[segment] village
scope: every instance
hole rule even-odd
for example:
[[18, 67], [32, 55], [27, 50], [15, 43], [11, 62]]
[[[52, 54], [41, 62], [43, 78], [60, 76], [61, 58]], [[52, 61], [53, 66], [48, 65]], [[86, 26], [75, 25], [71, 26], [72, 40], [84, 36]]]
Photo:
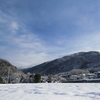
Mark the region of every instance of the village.
[[97, 82], [95, 83], [100, 82], [100, 71], [92, 73], [90, 73], [84, 74], [84, 73], [77, 75], [63, 75], [61, 76], [65, 78], [67, 83], [72, 83], [70, 82], [75, 83], [73, 82], [77, 83], [81, 83], [85, 82], [83, 83], [87, 82], [85, 83], [90, 82], [88, 83], [93, 82]]
[[[40, 83], [92, 83], [90, 82], [99, 83], [100, 81], [100, 71], [97, 72], [84, 74], [84, 73], [77, 75], [72, 75], [66, 74], [62, 75], [64, 74], [60, 75], [47, 75], [49, 76], [45, 75], [41, 76], [41, 80]], [[34, 75], [36, 74], [32, 74], [28, 72], [25, 77], [26, 78], [24, 78], [20, 81], [23, 83], [34, 83]]]
[[2, 77], [4, 83], [100, 83], [100, 71], [97, 71], [90, 73], [91, 72], [87, 73], [73, 74], [72, 74], [68, 72], [54, 75], [43, 75], [36, 73], [32, 73], [28, 72], [27, 74], [20, 75], [22, 74], [15, 73], [11, 75], [10, 72], [6, 76]]

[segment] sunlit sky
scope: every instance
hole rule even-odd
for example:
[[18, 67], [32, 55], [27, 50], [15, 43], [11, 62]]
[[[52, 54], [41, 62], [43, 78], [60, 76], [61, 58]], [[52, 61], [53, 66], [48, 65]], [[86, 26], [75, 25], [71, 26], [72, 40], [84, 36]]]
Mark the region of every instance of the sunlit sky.
[[67, 55], [78, 52], [85, 51], [100, 51], [100, 0], [0, 0], [0, 58], [7, 60], [19, 68], [26, 68], [31, 67], [35, 65]]

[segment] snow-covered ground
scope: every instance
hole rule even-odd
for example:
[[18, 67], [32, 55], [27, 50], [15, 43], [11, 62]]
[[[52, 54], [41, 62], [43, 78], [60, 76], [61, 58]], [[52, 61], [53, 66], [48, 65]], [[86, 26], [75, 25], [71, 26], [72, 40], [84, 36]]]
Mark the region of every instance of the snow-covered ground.
[[0, 84], [0, 100], [100, 100], [100, 84], [98, 83], [41, 83], [37, 84]]

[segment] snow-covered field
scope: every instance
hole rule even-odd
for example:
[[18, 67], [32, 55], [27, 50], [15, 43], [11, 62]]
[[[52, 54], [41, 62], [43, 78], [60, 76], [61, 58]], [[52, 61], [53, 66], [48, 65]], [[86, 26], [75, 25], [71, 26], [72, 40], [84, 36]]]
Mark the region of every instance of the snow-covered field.
[[0, 100], [100, 100], [100, 84], [98, 83], [41, 83], [37, 84], [0, 84]]

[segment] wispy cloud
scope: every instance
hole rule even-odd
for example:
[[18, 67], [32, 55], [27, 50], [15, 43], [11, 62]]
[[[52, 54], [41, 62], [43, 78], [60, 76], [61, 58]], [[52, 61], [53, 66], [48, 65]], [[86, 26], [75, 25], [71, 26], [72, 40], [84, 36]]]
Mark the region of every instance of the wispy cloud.
[[9, 29], [12, 33], [16, 33], [16, 32], [19, 28], [18, 23], [16, 22], [11, 22], [10, 26], [9, 24]]
[[[6, 19], [5, 25], [6, 24], [7, 24], [6, 28], [6, 30], [4, 30], [4, 33], [7, 32], [6, 35], [1, 32], [2, 39], [0, 38], [2, 43], [6, 45], [4, 45], [0, 46], [1, 47], [0, 50], [3, 54], [1, 57], [8, 60], [9, 61], [13, 64], [20, 68], [30, 67], [31, 66], [41, 63], [45, 61], [51, 60], [54, 57], [50, 57], [49, 52], [51, 52], [46, 46], [44, 41], [42, 40], [35, 34], [26, 29], [25, 25], [21, 24], [19, 26], [18, 22], [14, 21], [10, 21]], [[9, 23], [11, 24], [8, 25], [8, 23]]]
[[100, 51], [100, 41], [99, 36], [100, 38], [100, 33], [96, 33], [90, 32], [92, 33], [86, 33], [82, 35], [77, 35], [79, 36], [72, 38], [74, 39], [68, 40], [64, 39], [66, 38], [60, 40], [59, 38], [58, 43], [58, 45], [63, 48], [65, 48], [61, 51], [63, 51], [62, 55], [67, 54], [78, 52], [85, 51]]

